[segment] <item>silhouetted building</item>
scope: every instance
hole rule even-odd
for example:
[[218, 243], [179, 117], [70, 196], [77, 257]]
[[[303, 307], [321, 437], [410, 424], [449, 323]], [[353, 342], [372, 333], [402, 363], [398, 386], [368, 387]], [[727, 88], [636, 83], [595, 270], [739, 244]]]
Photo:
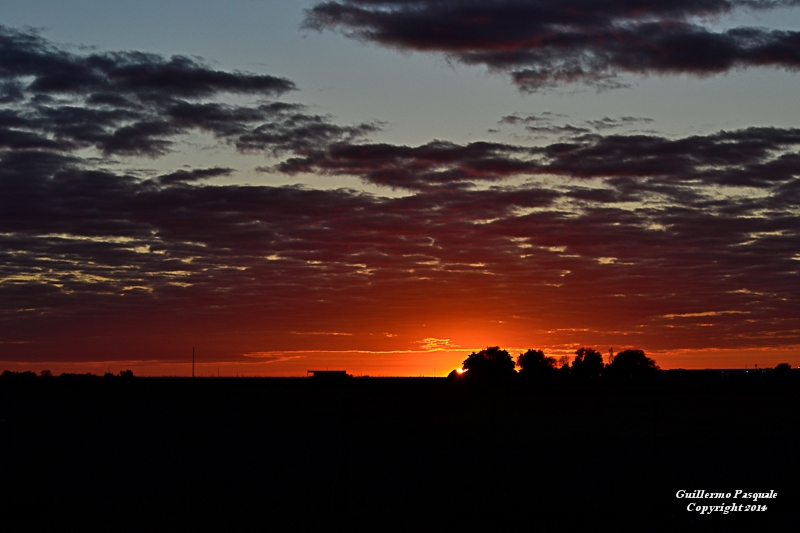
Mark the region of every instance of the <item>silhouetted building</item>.
[[350, 377], [345, 370], [307, 370], [307, 377], [310, 373], [310, 377], [317, 379], [334, 380], [339, 380], [346, 379]]

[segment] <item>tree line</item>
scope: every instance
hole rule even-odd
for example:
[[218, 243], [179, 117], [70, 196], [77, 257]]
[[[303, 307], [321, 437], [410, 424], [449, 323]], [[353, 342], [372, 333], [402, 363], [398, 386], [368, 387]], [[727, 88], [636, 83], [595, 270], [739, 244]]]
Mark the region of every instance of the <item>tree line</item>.
[[[558, 358], [547, 356], [540, 350], [530, 349], [518, 356], [516, 362], [508, 352], [496, 346], [487, 348], [476, 353], [472, 352], [463, 363], [463, 374], [454, 370], [449, 377], [456, 378], [460, 375], [466, 378], [494, 379], [518, 376], [524, 378], [542, 378], [568, 375], [585, 378], [593, 378], [602, 376], [617, 377], [635, 377], [651, 375], [660, 369], [655, 360], [647, 356], [643, 350], [628, 349], [615, 354], [610, 349], [608, 361], [604, 361], [602, 354], [593, 348], [582, 347], [577, 350], [571, 364], [568, 356]], [[774, 370], [781, 373], [791, 371], [791, 366], [787, 363], [779, 363]]]
[[[64, 380], [77, 379], [93, 379], [101, 377], [92, 373], [79, 374], [73, 373], [63, 373], [56, 377], [50, 370], [44, 369], [38, 375], [32, 371], [24, 371], [16, 372], [8, 370], [4, 370], [0, 375], [0, 381], [29, 381], [35, 379], [50, 379], [59, 378]], [[134, 377], [133, 371], [129, 370], [123, 370], [117, 375], [107, 372], [102, 377], [107, 379], [113, 378], [120, 379], [130, 379]]]

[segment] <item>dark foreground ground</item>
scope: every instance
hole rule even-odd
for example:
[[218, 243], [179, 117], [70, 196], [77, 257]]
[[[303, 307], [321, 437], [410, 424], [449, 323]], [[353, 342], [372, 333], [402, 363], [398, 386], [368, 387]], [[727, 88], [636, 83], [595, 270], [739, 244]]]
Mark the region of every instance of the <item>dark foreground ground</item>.
[[[793, 379], [664, 379], [642, 382], [596, 382], [478, 386], [439, 379], [351, 379], [344, 383], [322, 383], [309, 379], [100, 379], [37, 378], [26, 383], [0, 383], [2, 514], [3, 531], [80, 531], [91, 525], [106, 530], [322, 531], [327, 530], [420, 531], [496, 530], [557, 531], [590, 524], [591, 530], [634, 527], [646, 531], [700, 531], [748, 527], [764, 531], [796, 531], [798, 501], [798, 416], [800, 412], [800, 383]], [[778, 492], [778, 499], [756, 501], [768, 510], [704, 516], [685, 510], [689, 501], [674, 497], [678, 490]], [[725, 503], [753, 504], [752, 500], [698, 500], [701, 505]]]

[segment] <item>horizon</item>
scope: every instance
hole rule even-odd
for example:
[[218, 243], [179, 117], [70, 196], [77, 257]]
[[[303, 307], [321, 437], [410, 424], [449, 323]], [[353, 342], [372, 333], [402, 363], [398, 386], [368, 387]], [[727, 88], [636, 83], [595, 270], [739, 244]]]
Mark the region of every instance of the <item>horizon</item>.
[[473, 352], [500, 345], [515, 356], [532, 348], [560, 358], [585, 345], [601, 352], [642, 349], [664, 369], [763, 368], [800, 363], [800, 111], [795, 104], [800, 63], [800, 1], [638, 2], [610, 6], [545, 0], [504, 0], [492, 3], [378, 0], [296, 0], [289, 2], [154, 2], [7, 0], [0, 34], [0, 369], [83, 373], [79, 369], [132, 369], [136, 375], [182, 375], [194, 346], [202, 372], [232, 375], [290, 376], [326, 366], [373, 376], [445, 376]]
[[[33, 372], [39, 374], [43, 371], [50, 371], [54, 377], [63, 374], [91, 374], [97, 376], [102, 376], [109, 373], [115, 376], [125, 370], [132, 370], [137, 377], [193, 377], [258, 378], [281, 377], [306, 378], [308, 372], [315, 369], [301, 369], [301, 365], [296, 365], [291, 369], [280, 374], [264, 372], [269, 366], [256, 363], [232, 364], [226, 361], [208, 361], [198, 360], [193, 364], [191, 358], [187, 361], [150, 361], [134, 360], [92, 361], [79, 363], [54, 361], [42, 361], [34, 365], [23, 362], [5, 362], [0, 371], [21, 372]], [[787, 361], [773, 354], [774, 364], [759, 362], [749, 362], [751, 358], [742, 358], [740, 366], [721, 367], [702, 366], [702, 360], [688, 356], [686, 361], [695, 366], [673, 366], [667, 367], [651, 354], [647, 353], [658, 365], [660, 370], [768, 370]], [[462, 368], [461, 362], [451, 368], [445, 367], [441, 368], [431, 367], [427, 373], [420, 365], [420, 374], [394, 374], [382, 372], [380, 365], [372, 365], [378, 372], [354, 372], [342, 366], [329, 365], [318, 369], [345, 371], [353, 377], [424, 378], [445, 378], [451, 372]], [[517, 349], [507, 349], [514, 361], [527, 350]], [[604, 363], [608, 364], [608, 353], [601, 352]], [[477, 353], [481, 349], [474, 349], [470, 353]], [[574, 354], [565, 356], [574, 360]], [[464, 351], [464, 359], [470, 354]], [[194, 369], [196, 376], [192, 374]]]

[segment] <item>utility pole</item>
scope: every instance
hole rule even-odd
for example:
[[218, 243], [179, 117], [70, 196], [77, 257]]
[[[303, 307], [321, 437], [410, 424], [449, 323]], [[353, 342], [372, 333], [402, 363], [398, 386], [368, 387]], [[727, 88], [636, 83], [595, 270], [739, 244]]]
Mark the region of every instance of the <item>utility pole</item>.
[[195, 350], [193, 346], [192, 351], [192, 378], [196, 377], [195, 376]]

